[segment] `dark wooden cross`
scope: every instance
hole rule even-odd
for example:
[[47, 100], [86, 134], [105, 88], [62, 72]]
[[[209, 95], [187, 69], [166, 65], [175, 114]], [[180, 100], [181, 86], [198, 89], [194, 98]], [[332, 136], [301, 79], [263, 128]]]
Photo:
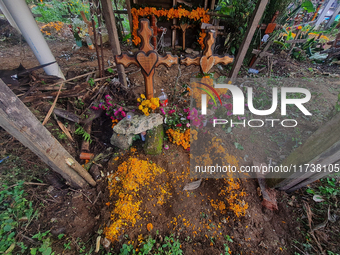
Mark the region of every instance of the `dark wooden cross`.
[[185, 50], [185, 38], [186, 30], [191, 27], [193, 27], [196, 25], [191, 25], [184, 23], [180, 24], [178, 27], [178, 25], [174, 25], [170, 27], [173, 29], [181, 29], [182, 31], [182, 35], [183, 39], [182, 41], [183, 47], [182, 45], [182, 50]]
[[157, 34], [161, 32], [166, 32], [167, 29], [165, 28], [158, 28], [157, 25], [157, 20], [154, 14], [152, 14], [151, 17], [151, 27], [153, 31], [152, 43], [154, 47], [155, 50], [157, 50]]
[[127, 67], [134, 64], [141, 67], [141, 72], [144, 77], [146, 93], [146, 97], [149, 99], [153, 97], [154, 90], [153, 87], [154, 80], [155, 68], [162, 64], [170, 67], [174, 64], [178, 64], [178, 57], [168, 54], [161, 56], [155, 51], [150, 41], [151, 37], [153, 36], [153, 32], [150, 27], [148, 19], [140, 19], [140, 29], [137, 31], [141, 39], [141, 43], [140, 50], [134, 55], [121, 54], [120, 56], [115, 55], [115, 60], [117, 64], [121, 64]]
[[196, 58], [186, 57], [187, 58], [181, 60], [181, 64], [183, 64], [187, 66], [192, 65], [200, 66], [202, 72], [204, 73], [208, 73], [214, 65], [221, 64], [227, 65], [228, 64], [232, 62], [233, 62], [233, 58], [232, 58], [228, 56], [220, 56], [213, 54], [213, 49], [214, 47], [216, 34], [212, 31], [208, 32], [204, 40], [204, 49], [203, 54], [202, 56], [194, 57]]

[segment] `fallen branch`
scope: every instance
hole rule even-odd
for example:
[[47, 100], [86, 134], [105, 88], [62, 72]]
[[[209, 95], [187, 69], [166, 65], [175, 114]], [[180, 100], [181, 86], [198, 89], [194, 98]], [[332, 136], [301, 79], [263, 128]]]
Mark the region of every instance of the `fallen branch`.
[[62, 87], [64, 83], [61, 83], [60, 86], [59, 90], [53, 103], [44, 120], [42, 124], [44, 126], [46, 124], [50, 117], [56, 104], [61, 91]]

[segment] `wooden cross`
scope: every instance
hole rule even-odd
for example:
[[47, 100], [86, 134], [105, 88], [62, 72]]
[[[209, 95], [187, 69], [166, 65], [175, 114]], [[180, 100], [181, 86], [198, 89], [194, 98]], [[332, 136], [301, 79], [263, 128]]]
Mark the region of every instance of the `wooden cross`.
[[165, 28], [158, 28], [157, 25], [157, 20], [154, 14], [152, 14], [151, 17], [151, 27], [153, 31], [152, 42], [152, 43], [154, 47], [154, 49], [158, 50], [157, 49], [157, 34], [161, 32], [166, 32], [167, 29]]
[[186, 58], [181, 60], [181, 64], [183, 64], [187, 66], [192, 65], [200, 66], [202, 72], [204, 73], [208, 73], [213, 66], [218, 64], [220, 63], [226, 65], [232, 62], [233, 62], [233, 58], [232, 58], [228, 56], [220, 56], [213, 54], [213, 50], [215, 42], [215, 38], [216, 36], [215, 32], [208, 32], [204, 40], [204, 48], [203, 55], [195, 58], [187, 57]]
[[182, 31], [182, 35], [183, 39], [182, 41], [183, 47], [182, 45], [182, 50], [185, 50], [185, 39], [186, 29], [191, 28], [189, 27], [194, 27], [194, 25], [190, 25], [185, 23], [181, 24], [179, 25], [181, 26], [175, 25], [171, 26], [172, 29], [181, 29]]
[[140, 19], [140, 29], [137, 31], [141, 39], [141, 45], [139, 51], [134, 55], [121, 54], [120, 56], [115, 55], [115, 60], [117, 64], [121, 64], [127, 67], [134, 64], [141, 67], [141, 72], [144, 77], [146, 93], [147, 98], [149, 99], [153, 97], [154, 90], [153, 87], [154, 80], [155, 68], [162, 64], [170, 67], [174, 64], [178, 64], [178, 57], [168, 54], [161, 56], [156, 52], [150, 42], [153, 32], [150, 27], [148, 19]]

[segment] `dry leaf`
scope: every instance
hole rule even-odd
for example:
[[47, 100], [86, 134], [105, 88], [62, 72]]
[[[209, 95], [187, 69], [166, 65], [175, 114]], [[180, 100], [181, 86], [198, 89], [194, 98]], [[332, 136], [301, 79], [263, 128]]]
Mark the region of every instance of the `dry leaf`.
[[197, 189], [201, 184], [202, 180], [201, 178], [200, 180], [189, 183], [188, 184], [184, 186], [183, 190], [193, 190]]

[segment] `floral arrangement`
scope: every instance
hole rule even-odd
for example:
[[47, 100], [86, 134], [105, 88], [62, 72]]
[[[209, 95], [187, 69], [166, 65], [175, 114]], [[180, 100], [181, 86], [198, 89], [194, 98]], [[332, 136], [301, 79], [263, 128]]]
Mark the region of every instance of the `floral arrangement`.
[[[97, 110], [101, 109], [105, 111], [106, 111], [106, 115], [111, 117], [112, 120], [118, 120], [118, 121], [126, 117], [126, 113], [123, 108], [123, 107], [117, 105], [113, 103], [112, 99], [110, 95], [106, 95], [105, 98], [105, 100], [100, 100], [100, 102], [91, 106], [92, 109]], [[112, 123], [117, 123], [116, 121]]]
[[137, 105], [139, 110], [140, 110], [147, 116], [151, 113], [149, 112], [153, 112], [160, 106], [159, 102], [159, 98], [155, 97], [157, 98], [146, 99], [145, 95], [143, 94], [141, 94], [140, 98], [137, 99], [138, 104]]
[[[140, 37], [136, 34], [139, 26], [139, 17], [145, 17], [153, 14], [158, 17], [167, 17], [168, 20], [176, 18], [180, 19], [183, 18], [187, 18], [191, 20], [198, 21], [205, 23], [208, 23], [210, 19], [210, 15], [207, 14], [209, 11], [199, 7], [190, 11], [183, 8], [180, 6], [177, 8], [172, 8], [168, 10], [162, 9], [158, 10], [154, 7], [148, 7], [136, 9], [137, 8], [132, 8], [131, 11], [133, 22], [133, 30], [132, 32], [133, 40], [132, 40], [135, 45], [138, 45], [141, 41]], [[205, 36], [205, 33], [200, 33], [200, 36], [198, 40], [203, 50], [204, 45], [203, 44], [203, 40]]]
[[77, 18], [73, 18], [75, 19], [72, 19], [72, 25], [69, 25], [69, 28], [70, 30], [73, 34], [75, 39], [78, 40], [83, 40], [81, 39], [85, 38], [86, 34], [88, 34], [88, 30], [87, 26], [85, 22]]

